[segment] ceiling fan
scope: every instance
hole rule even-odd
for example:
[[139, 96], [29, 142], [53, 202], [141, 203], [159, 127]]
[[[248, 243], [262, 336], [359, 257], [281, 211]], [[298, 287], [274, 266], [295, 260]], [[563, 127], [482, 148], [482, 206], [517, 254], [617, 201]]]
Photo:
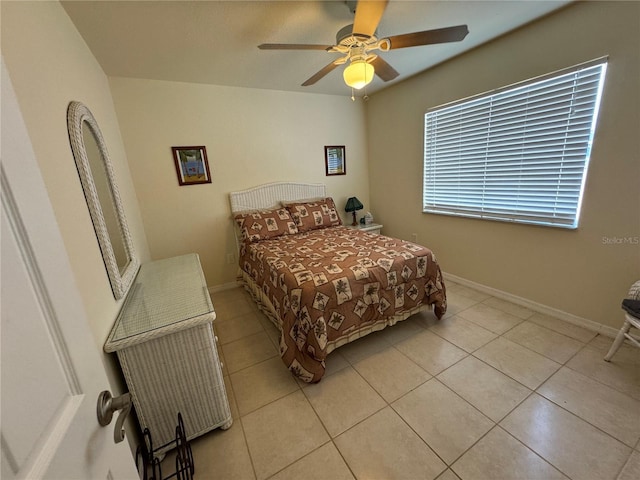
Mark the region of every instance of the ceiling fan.
[[400, 74], [393, 67], [377, 54], [371, 52], [377, 50], [382, 51], [417, 46], [462, 41], [469, 32], [467, 25], [461, 25], [392, 36], [380, 39], [376, 38], [376, 30], [389, 0], [360, 0], [356, 2], [345, 2], [355, 6], [354, 24], [346, 26], [338, 31], [335, 45], [298, 44], [278, 44], [268, 43], [259, 45], [258, 48], [264, 50], [324, 50], [330, 53], [339, 53], [343, 56], [331, 62], [304, 82], [301, 86], [309, 86], [314, 84], [340, 65], [350, 62], [343, 72], [345, 83], [355, 89], [361, 89], [372, 81], [374, 74], [386, 82], [394, 79]]

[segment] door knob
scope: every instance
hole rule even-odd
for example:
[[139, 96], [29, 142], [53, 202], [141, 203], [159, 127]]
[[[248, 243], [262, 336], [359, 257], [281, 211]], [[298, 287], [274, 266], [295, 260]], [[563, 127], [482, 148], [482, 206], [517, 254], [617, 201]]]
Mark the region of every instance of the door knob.
[[115, 443], [119, 443], [125, 438], [125, 431], [123, 427], [124, 422], [132, 407], [132, 403], [131, 394], [128, 392], [117, 397], [113, 397], [111, 393], [105, 390], [99, 394], [97, 406], [97, 415], [98, 421], [101, 426], [105, 426], [110, 424], [113, 417], [114, 412], [119, 411], [118, 417], [116, 423], [114, 433], [114, 439]]

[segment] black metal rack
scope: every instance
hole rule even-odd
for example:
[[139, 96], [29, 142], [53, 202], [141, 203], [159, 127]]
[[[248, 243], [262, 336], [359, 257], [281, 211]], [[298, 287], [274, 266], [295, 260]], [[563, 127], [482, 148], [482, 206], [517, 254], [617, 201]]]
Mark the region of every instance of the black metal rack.
[[[175, 477], [178, 480], [189, 480], [193, 479], [195, 469], [191, 447], [187, 439], [182, 415], [178, 412], [178, 423], [176, 427], [176, 435], [174, 440], [154, 449], [151, 433], [147, 427], [143, 433], [143, 444], [138, 446], [136, 453], [136, 463], [142, 480], [167, 480]], [[162, 477], [161, 459], [165, 456], [159, 457], [155, 455], [160, 450], [172, 449], [175, 448], [175, 472], [167, 477]]]

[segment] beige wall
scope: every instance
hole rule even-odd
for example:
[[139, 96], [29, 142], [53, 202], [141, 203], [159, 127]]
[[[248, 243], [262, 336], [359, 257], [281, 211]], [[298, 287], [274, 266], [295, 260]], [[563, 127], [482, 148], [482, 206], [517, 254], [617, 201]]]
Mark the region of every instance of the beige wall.
[[[66, 109], [70, 100], [84, 101], [98, 120], [112, 157], [136, 247], [143, 261], [194, 251], [200, 253], [210, 287], [234, 281], [236, 269], [224, 261], [235, 248], [229, 215], [228, 192], [278, 180], [323, 182], [340, 207], [350, 195], [357, 195], [389, 234], [410, 239], [412, 233], [436, 251], [445, 271], [609, 326], [619, 325], [619, 301], [630, 283], [640, 276], [640, 245], [607, 243], [602, 241], [640, 237], [640, 194], [637, 186], [640, 173], [639, 111], [640, 4], [633, 2], [579, 3], [485, 46], [377, 94], [366, 105], [341, 97], [106, 77], [58, 2], [2, 2], [2, 51], [38, 158], [97, 344], [101, 347], [120, 305], [112, 295], [71, 153], [66, 128]], [[427, 108], [601, 56], [609, 55], [610, 61], [584, 201], [580, 229], [572, 231], [421, 214], [422, 142], [423, 115]], [[170, 149], [171, 145], [207, 145], [213, 184], [178, 187]], [[324, 176], [323, 145], [346, 145], [348, 175], [331, 177]]]
[[[57, 220], [96, 343], [97, 349], [101, 351], [121, 304], [114, 300], [70, 147], [66, 121], [67, 106], [71, 100], [81, 101], [89, 107], [99, 124], [111, 156], [135, 246], [143, 261], [149, 258], [145, 235], [110, 92], [107, 78], [59, 3], [55, 2], [1, 2], [2, 51]], [[113, 356], [105, 354], [104, 359], [114, 394], [121, 392], [120, 374]]]
[[[343, 209], [348, 197], [356, 195], [369, 210], [368, 172], [363, 105], [346, 97], [170, 82], [109, 77], [111, 87], [152, 257], [158, 259], [191, 252], [199, 253], [208, 285], [213, 287], [235, 282], [237, 267], [226, 263], [227, 254], [235, 254], [236, 246], [233, 234], [228, 193], [274, 181], [297, 181], [326, 184], [329, 195], [333, 196], [339, 209]], [[212, 179], [212, 184], [179, 186], [170, 147], [206, 145]], [[325, 177], [324, 145], [345, 145], [347, 175]]]
[[[640, 142], [640, 2], [590, 2], [576, 4], [489, 44], [373, 96], [367, 105], [368, 139], [370, 158], [371, 197], [373, 212], [384, 225], [387, 233], [407, 239], [417, 232], [419, 241], [435, 250], [445, 272], [590, 320], [617, 328], [621, 321], [620, 302], [630, 285], [640, 277]], [[510, 224], [421, 213], [424, 114], [428, 108], [550, 72], [609, 54], [609, 64], [587, 180], [579, 229], [570, 230]], [[632, 243], [611, 244], [606, 241], [628, 241]]]

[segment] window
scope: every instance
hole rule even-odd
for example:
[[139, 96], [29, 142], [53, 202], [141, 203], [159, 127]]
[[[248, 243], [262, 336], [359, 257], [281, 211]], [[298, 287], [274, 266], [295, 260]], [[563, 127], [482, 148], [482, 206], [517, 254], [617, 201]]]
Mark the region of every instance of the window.
[[529, 81], [432, 109], [425, 114], [423, 211], [428, 212], [577, 229], [582, 197], [607, 61], [603, 58]]

